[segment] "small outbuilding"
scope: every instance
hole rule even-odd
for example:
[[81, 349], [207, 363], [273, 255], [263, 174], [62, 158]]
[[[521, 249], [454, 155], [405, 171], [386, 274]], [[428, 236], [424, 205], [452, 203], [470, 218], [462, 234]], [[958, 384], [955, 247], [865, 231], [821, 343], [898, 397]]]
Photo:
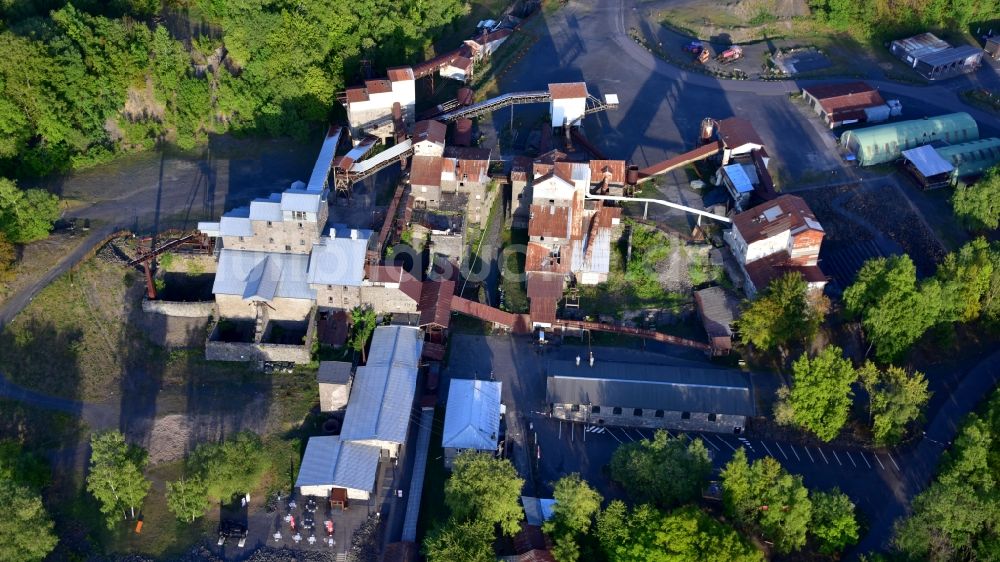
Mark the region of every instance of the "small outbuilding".
[[347, 499], [354, 500], [367, 501], [374, 490], [381, 452], [379, 447], [342, 440], [340, 436], [319, 436], [309, 438], [296, 481], [296, 485], [301, 495], [328, 498], [334, 489], [345, 490]]
[[949, 78], [960, 74], [973, 72], [978, 69], [982, 60], [983, 50], [971, 45], [952, 46], [931, 33], [927, 32], [908, 38], [896, 40], [891, 43], [890, 51], [920, 74], [929, 80], [935, 80]]
[[820, 84], [803, 88], [802, 93], [803, 97], [809, 105], [824, 121], [831, 128], [859, 122], [879, 122], [901, 113], [901, 106], [897, 99], [886, 103], [877, 90], [864, 82], [853, 82], [836, 84]]
[[321, 361], [317, 374], [317, 380], [319, 389], [320, 407], [320, 412], [332, 412], [342, 410], [346, 408], [349, 401], [352, 376], [352, 366], [351, 362], [329, 361]]
[[500, 428], [500, 420], [503, 409], [501, 402], [502, 383], [497, 381], [453, 379], [450, 384], [443, 431], [442, 443], [446, 468], [450, 469], [455, 456], [466, 449], [487, 452], [496, 452]]
[[736, 297], [721, 287], [715, 286], [696, 291], [694, 295], [699, 316], [702, 322], [709, 340], [713, 355], [727, 355], [731, 349], [733, 332], [732, 325], [739, 313], [739, 302]]
[[944, 187], [950, 184], [953, 173], [955, 169], [953, 165], [942, 157], [931, 145], [924, 145], [919, 147], [902, 151], [904, 169], [920, 184], [923, 189], [932, 189]]

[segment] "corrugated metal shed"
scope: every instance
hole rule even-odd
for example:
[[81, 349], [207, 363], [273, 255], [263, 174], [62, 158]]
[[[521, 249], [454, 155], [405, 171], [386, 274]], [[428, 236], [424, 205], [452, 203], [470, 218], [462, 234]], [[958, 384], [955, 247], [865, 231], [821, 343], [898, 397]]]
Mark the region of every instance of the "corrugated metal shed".
[[976, 47], [969, 45], [962, 45], [945, 50], [920, 57], [919, 61], [932, 67], [940, 67], [954, 63], [961, 62], [974, 57], [981, 56], [982, 50]]
[[469, 449], [492, 451], [497, 447], [501, 409], [501, 393], [502, 383], [498, 381], [452, 379], [450, 384], [443, 431], [442, 446], [446, 448]]
[[749, 144], [753, 144], [763, 146], [764, 144], [750, 121], [746, 119], [737, 117], [732, 117], [717, 122], [718, 134], [718, 138], [723, 142], [725, 147], [733, 149]]
[[317, 436], [309, 439], [300, 467], [295, 487], [310, 486], [325, 486], [368, 491], [373, 491], [381, 452], [379, 447], [344, 441], [341, 436]]
[[732, 325], [738, 314], [738, 299], [720, 287], [710, 287], [695, 292], [695, 298], [704, 326], [709, 337], [729, 337], [733, 336]]
[[931, 145], [924, 145], [919, 147], [902, 151], [902, 156], [913, 165], [916, 170], [925, 177], [929, 177], [941, 174], [951, 173], [954, 169], [954, 166], [938, 154]]
[[357, 370], [341, 433], [341, 439], [355, 441], [372, 440], [401, 443], [405, 441], [411, 413], [424, 334], [419, 328], [406, 326], [380, 326], [375, 329], [372, 339], [367, 364]]
[[957, 177], [963, 177], [977, 175], [1000, 163], [1000, 138], [994, 137], [940, 148], [935, 151], [943, 158], [955, 166]]
[[551, 361], [547, 372], [547, 403], [593, 405], [752, 416], [756, 413], [749, 380], [746, 374], [738, 371], [657, 365], [605, 362], [598, 360], [593, 367], [583, 364], [577, 367], [573, 361]]
[[309, 256], [305, 254], [297, 254], [223, 249], [220, 254], [218, 267], [213, 286], [213, 294], [237, 295], [253, 300], [268, 300], [277, 297], [315, 300], [315, 292], [308, 286], [307, 275]]
[[891, 49], [894, 53], [902, 55], [908, 55], [915, 58], [919, 58], [948, 49], [951, 47], [948, 43], [935, 36], [933, 33], [926, 32], [921, 34], [907, 38], [894, 40], [891, 45]]
[[839, 143], [854, 153], [862, 165], [878, 164], [895, 160], [901, 155], [901, 151], [937, 141], [952, 143], [968, 142], [979, 138], [978, 123], [967, 113], [961, 112], [929, 118], [886, 124], [844, 132]]
[[360, 286], [364, 280], [366, 254], [369, 241], [373, 231], [342, 228], [332, 228], [329, 237], [322, 238], [320, 242], [314, 244], [309, 261], [308, 282], [312, 284], [350, 286]]

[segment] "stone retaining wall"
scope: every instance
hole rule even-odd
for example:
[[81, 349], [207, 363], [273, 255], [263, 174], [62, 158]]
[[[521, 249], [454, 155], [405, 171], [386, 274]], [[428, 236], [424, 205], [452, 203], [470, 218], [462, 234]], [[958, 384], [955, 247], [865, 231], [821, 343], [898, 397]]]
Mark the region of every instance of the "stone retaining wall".
[[238, 361], [242, 362], [259, 361], [288, 362], [299, 364], [309, 363], [311, 359], [310, 349], [303, 345], [298, 345], [234, 342], [222, 342], [208, 340], [206, 344], [205, 356], [207, 360], [220, 361]]
[[215, 301], [209, 301], [187, 302], [154, 300], [144, 299], [142, 302], [142, 308], [143, 312], [160, 314], [165, 316], [195, 318], [213, 316], [215, 313]]

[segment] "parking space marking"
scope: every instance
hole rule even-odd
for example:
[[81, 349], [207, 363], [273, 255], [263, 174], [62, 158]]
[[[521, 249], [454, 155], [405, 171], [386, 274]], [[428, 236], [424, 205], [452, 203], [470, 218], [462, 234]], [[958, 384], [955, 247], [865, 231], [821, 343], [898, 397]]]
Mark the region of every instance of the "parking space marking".
[[857, 466], [854, 460], [849, 451], [845, 451], [846, 456], [847, 455], [851, 462], [854, 467], [856, 468]]
[[697, 437], [703, 441], [703, 443], [707, 443], [713, 447], [717, 451], [721, 451], [721, 448], [719, 447], [713, 442], [704, 438], [703, 436], [699, 436]]
[[832, 452], [834, 456], [838, 463], [838, 465], [843, 466], [835, 450], [832, 450]]
[[769, 456], [774, 457], [773, 453], [770, 451], [766, 444], [762, 440], [761, 443], [764, 448], [767, 452]]
[[737, 448], [730, 444], [720, 436], [716, 436], [719, 440], [733, 451], [735, 452]]
[[812, 456], [810, 451], [809, 451], [808, 447], [804, 447], [805, 451], [809, 457], [810, 461], [815, 463], [815, 461]]
[[878, 453], [873, 453], [873, 455], [879, 464], [882, 469], [885, 470], [885, 466], [884, 465], [877, 454]]
[[619, 428], [625, 436], [629, 438], [631, 440], [629, 441], [635, 442], [635, 439], [628, 433], [627, 429], [623, 428]]
[[865, 462], [869, 469], [873, 468], [872, 467], [862, 451], [859, 452], [862, 458]]
[[776, 442], [775, 443], [779, 450], [782, 454], [785, 459], [788, 460], [787, 454], [785, 452], [781, 446], [780, 443]]
[[801, 459], [793, 445], [790, 444], [790, 447], [797, 460], [801, 462]]
[[606, 428], [608, 434], [621, 444], [625, 443], [612, 431], [610, 427]]
[[891, 454], [887, 451], [886, 453], [887, 455], [890, 459], [898, 472], [902, 472], [899, 466], [894, 459]]
[[825, 456], [825, 455], [821, 449], [822, 448], [817, 447], [817, 449], [820, 453], [822, 456], [822, 457], [826, 464], [830, 464]]

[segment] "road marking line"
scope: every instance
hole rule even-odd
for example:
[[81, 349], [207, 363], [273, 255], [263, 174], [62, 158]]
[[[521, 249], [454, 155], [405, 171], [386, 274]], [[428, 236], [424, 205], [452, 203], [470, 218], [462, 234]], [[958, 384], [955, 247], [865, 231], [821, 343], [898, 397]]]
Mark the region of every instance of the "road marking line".
[[703, 443], [707, 443], [713, 447], [714, 447], [716, 451], [720, 451], [721, 453], [721, 448], [720, 448], [713, 442], [704, 438], [703, 436], [701, 436], [697, 437], [703, 441]]
[[821, 454], [823, 459], [826, 463], [826, 464], [830, 464], [829, 463], [823, 452], [820, 447], [817, 447], [817, 449], [820, 453]]
[[776, 446], [780, 449], [779, 450], [787, 461], [788, 459], [787, 455], [783, 449], [780, 445], [780, 443], [776, 442]]
[[604, 428], [606, 429], [608, 434], [621, 444], [623, 444], [623, 441], [616, 436], [610, 429], [611, 428]]
[[838, 465], [843, 466], [835, 450], [832, 450], [832, 452], [834, 456], [838, 463]]
[[809, 451], [808, 447], [804, 447], [805, 452], [806, 452], [809, 457], [810, 461], [815, 463], [815, 461], [812, 456], [810, 451]]
[[773, 453], [770, 451], [766, 444], [762, 440], [761, 443], [767, 452], [769, 456], [774, 457]]
[[869, 469], [873, 468], [872, 467], [862, 451], [859, 452], [862, 458], [865, 462]]
[[849, 451], [845, 451], [845, 452], [850, 460], [851, 460], [853, 466], [856, 468], [857, 466], [854, 460]]
[[886, 470], [884, 465], [877, 454], [878, 453], [873, 453], [873, 455], [878, 462], [878, 463], [883, 470]]
[[720, 441], [727, 446], [733, 451], [735, 452], [737, 448], [730, 444], [720, 436], [716, 436], [719, 440]]
[[796, 457], [797, 460], [801, 462], [801, 459], [797, 452], [797, 451], [794, 447], [794, 445], [790, 444], [790, 447]]
[[890, 459], [895, 467], [897, 471], [901, 472], [901, 470], [899, 466], [894, 459], [891, 454], [887, 451], [887, 455]]

